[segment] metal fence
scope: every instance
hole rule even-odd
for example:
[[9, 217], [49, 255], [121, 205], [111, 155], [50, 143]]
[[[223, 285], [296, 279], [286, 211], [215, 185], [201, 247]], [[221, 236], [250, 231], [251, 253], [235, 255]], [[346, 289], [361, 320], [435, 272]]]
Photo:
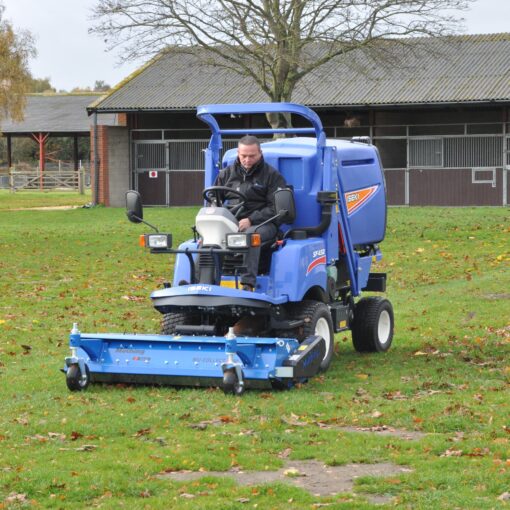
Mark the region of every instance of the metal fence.
[[[134, 141], [134, 148], [135, 171], [165, 170], [172, 171], [200, 171], [204, 169], [204, 152], [208, 145], [209, 139], [183, 139], [185, 140], [151, 141]], [[223, 152], [228, 150], [237, 146], [237, 140], [223, 140]]]

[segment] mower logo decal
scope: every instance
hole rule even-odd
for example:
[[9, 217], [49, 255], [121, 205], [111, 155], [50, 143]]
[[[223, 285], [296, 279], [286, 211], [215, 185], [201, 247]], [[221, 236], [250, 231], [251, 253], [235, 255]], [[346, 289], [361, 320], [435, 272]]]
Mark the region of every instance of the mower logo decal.
[[314, 259], [308, 266], [307, 269], [306, 274], [308, 274], [316, 267], [320, 265], [325, 265], [326, 263], [326, 257], [327, 256], [323, 255], [318, 258]]
[[370, 187], [346, 193], [345, 194], [345, 199], [347, 207], [347, 211], [350, 216], [353, 213], [365, 204], [375, 193], [379, 187], [379, 185], [370, 186]]
[[195, 292], [199, 291], [210, 292], [212, 291], [212, 287], [207, 285], [196, 285], [188, 287], [188, 292]]

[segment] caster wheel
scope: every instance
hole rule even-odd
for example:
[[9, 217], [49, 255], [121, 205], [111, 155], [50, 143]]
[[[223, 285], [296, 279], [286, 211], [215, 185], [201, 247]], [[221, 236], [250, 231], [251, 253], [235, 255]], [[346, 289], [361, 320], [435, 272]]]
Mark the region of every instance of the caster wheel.
[[74, 364], [69, 366], [66, 374], [66, 382], [67, 386], [70, 391], [81, 391], [85, 390], [89, 386], [90, 380], [90, 373], [87, 365], [85, 365], [86, 373], [84, 378], [83, 378], [78, 364]]
[[225, 394], [232, 394], [238, 396], [242, 395], [244, 392], [244, 385], [240, 384], [235, 370], [229, 370], [224, 371], [223, 382], [222, 388]]

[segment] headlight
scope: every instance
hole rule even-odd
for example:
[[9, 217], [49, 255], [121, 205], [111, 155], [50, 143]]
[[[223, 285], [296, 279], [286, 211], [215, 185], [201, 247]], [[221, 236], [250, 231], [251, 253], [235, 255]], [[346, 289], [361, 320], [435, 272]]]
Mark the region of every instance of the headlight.
[[249, 246], [249, 234], [227, 234], [227, 247], [235, 249], [246, 248]]
[[151, 252], [164, 252], [170, 249], [172, 245], [172, 234], [147, 234], [140, 236], [140, 244], [141, 246], [150, 248]]
[[227, 247], [233, 249], [240, 249], [247, 248], [251, 246], [256, 247], [261, 245], [261, 239], [259, 233], [246, 234], [248, 233], [237, 233], [235, 234], [227, 234], [226, 238], [227, 242]]
[[151, 234], [149, 235], [148, 236], [148, 247], [152, 249], [165, 249], [169, 248], [169, 242], [168, 235], [164, 234]]

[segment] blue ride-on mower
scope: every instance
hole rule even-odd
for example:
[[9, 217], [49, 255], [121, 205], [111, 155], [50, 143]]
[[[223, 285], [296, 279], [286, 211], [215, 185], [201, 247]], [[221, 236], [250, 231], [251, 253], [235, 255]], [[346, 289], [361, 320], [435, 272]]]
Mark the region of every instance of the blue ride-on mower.
[[[161, 334], [82, 334], [75, 323], [70, 336], [71, 355], [65, 359], [66, 383], [71, 391], [85, 390], [91, 382], [167, 384], [179, 386], [221, 386], [226, 393], [241, 394], [247, 388], [289, 388], [327, 370], [333, 358], [335, 333], [351, 329], [354, 348], [361, 352], [386, 352], [392, 343], [394, 324], [392, 304], [381, 296], [359, 297], [362, 292], [386, 292], [386, 273], [371, 272], [371, 265], [382, 257], [378, 244], [384, 239], [386, 224], [386, 201], [384, 176], [379, 154], [368, 137], [349, 140], [327, 139], [318, 115], [307, 107], [290, 103], [200, 105], [196, 115], [210, 127], [212, 134], [205, 156], [204, 206], [198, 212], [192, 238], [173, 249], [171, 234], [161, 233], [144, 220], [140, 195], [135, 191], [127, 191], [127, 216], [131, 222], [148, 224], [155, 232], [142, 236], [152, 254], [175, 254], [173, 281], [151, 294], [152, 304], [162, 316]], [[248, 134], [271, 138], [275, 133], [292, 136], [262, 143], [263, 158], [284, 176], [288, 187], [275, 192], [273, 221], [281, 226], [277, 241], [261, 247], [260, 265], [254, 292], [241, 289], [240, 280], [248, 247], [260, 244], [260, 235], [238, 232], [238, 221], [245, 197], [240, 193], [213, 185], [220, 169], [234, 162], [237, 155], [236, 149], [227, 150], [221, 159], [222, 138]], [[222, 129], [219, 122], [233, 115], [277, 113], [291, 114], [301, 127], [270, 129]]]

